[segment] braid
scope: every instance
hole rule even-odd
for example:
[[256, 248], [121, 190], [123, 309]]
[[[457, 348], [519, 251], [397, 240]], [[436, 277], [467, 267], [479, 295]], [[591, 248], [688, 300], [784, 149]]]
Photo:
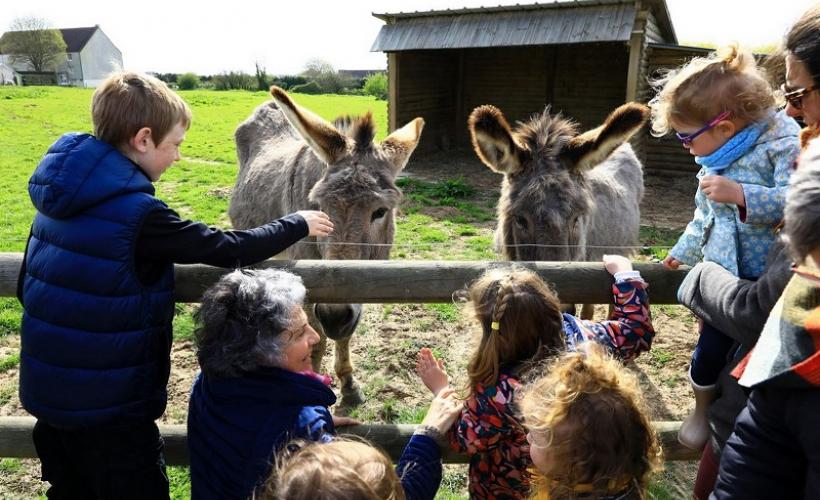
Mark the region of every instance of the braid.
[[499, 288], [496, 295], [496, 299], [491, 318], [492, 318], [491, 331], [499, 332], [500, 328], [500, 323], [514, 290], [512, 280], [512, 276], [508, 275], [503, 278], [499, 281]]

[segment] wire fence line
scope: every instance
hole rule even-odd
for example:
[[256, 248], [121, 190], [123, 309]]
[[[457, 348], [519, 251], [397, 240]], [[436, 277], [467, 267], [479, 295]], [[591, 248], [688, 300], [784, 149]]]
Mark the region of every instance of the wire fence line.
[[[407, 242], [385, 243], [348, 242], [326, 241], [306, 241], [302, 240], [295, 243], [295, 245], [326, 245], [354, 247], [382, 247], [417, 248], [426, 249], [431, 247], [452, 248], [452, 242]], [[651, 244], [629, 245], [572, 245], [550, 244], [510, 244], [502, 245], [503, 248], [533, 248], [568, 249], [572, 248], [591, 249], [620, 249], [629, 250], [654, 249], [671, 249], [673, 246]], [[6, 242], [26, 242], [28, 238], [2, 238]], [[491, 246], [496, 247], [492, 243]]]

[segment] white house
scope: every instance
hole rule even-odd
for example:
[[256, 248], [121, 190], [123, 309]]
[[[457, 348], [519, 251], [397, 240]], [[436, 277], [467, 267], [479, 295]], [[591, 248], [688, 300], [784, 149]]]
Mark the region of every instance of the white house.
[[[97, 25], [93, 27], [59, 29], [66, 44], [66, 59], [56, 70], [57, 82], [61, 85], [66, 85], [82, 87], [95, 87], [112, 72], [123, 68], [122, 53]], [[11, 67], [16, 71], [24, 73], [33, 70], [25, 63], [11, 63], [9, 55], [0, 55], [0, 63]]]
[[21, 76], [13, 69], [5, 64], [0, 63], [0, 85], [21, 85], [22, 81]]

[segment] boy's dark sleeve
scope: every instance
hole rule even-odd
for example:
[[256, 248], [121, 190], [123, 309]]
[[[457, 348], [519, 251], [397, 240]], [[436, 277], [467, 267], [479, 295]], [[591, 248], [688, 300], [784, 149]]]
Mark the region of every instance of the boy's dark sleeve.
[[256, 228], [247, 230], [225, 231], [210, 227], [202, 223], [181, 219], [176, 212], [167, 207], [152, 211], [147, 215], [140, 232], [136, 247], [136, 258], [137, 262], [154, 261], [169, 261], [182, 264], [200, 263], [222, 267], [239, 267], [253, 264], [274, 256], [308, 235], [309, 231], [307, 223], [301, 215], [291, 214]]

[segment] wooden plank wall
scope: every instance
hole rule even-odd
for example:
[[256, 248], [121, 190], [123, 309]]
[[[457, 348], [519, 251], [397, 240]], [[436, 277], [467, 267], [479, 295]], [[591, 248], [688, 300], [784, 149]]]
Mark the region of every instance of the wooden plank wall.
[[553, 110], [559, 110], [580, 123], [583, 130], [598, 126], [614, 108], [624, 103], [626, 91], [627, 69], [629, 57], [627, 45], [621, 42], [601, 44], [588, 44], [568, 46], [556, 46], [551, 49], [556, 52], [555, 72], [553, 77], [554, 92], [552, 100]]
[[450, 149], [454, 136], [454, 120], [457, 104], [458, 50], [427, 50], [400, 52], [396, 53], [400, 70], [396, 84], [399, 96], [394, 109], [389, 111], [396, 114], [396, 127], [400, 127], [416, 117], [422, 117], [426, 121], [421, 141], [418, 147], [419, 151], [427, 149]]
[[485, 104], [492, 104], [500, 108], [511, 123], [526, 119], [532, 114], [542, 112], [547, 104], [577, 121], [586, 129], [599, 125], [611, 110], [624, 102], [628, 56], [627, 46], [622, 43], [595, 43], [570, 45], [397, 52], [399, 64], [398, 99], [396, 106], [397, 127], [420, 115], [427, 121], [419, 151], [470, 147], [466, 120], [475, 107]]
[[547, 66], [552, 63], [552, 54], [543, 45], [532, 47], [473, 49], [464, 49], [463, 104], [460, 117], [455, 121], [461, 125], [456, 132], [456, 140], [459, 145], [468, 145], [467, 118], [474, 108], [486, 104], [491, 104], [501, 109], [511, 124], [518, 120], [525, 120], [532, 114], [543, 110], [548, 100]]
[[[700, 167], [694, 162], [693, 158], [689, 153], [671, 133], [661, 138], [652, 137], [647, 130], [646, 136], [644, 164], [647, 171], [663, 174], [673, 174], [677, 173], [689, 175], [696, 173]], [[693, 57], [703, 55], [701, 51], [690, 51], [649, 46], [648, 50], [649, 54], [648, 69], [649, 78], [657, 78], [663, 70], [678, 67]], [[647, 83], [647, 100], [652, 98], [655, 94]]]

